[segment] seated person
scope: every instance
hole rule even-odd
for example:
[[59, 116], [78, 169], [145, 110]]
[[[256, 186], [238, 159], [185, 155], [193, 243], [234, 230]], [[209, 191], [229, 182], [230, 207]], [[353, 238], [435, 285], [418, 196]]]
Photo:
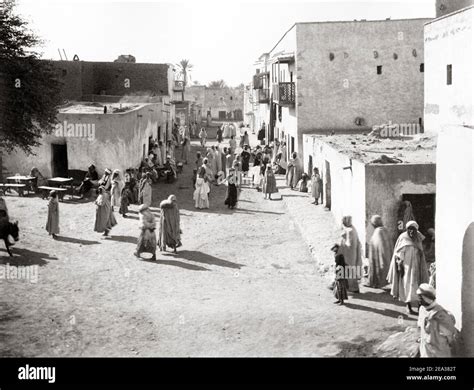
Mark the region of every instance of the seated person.
[[81, 199], [94, 187], [98, 187], [99, 178], [95, 167], [92, 163], [88, 168], [88, 171], [85, 176], [84, 179], [81, 184], [77, 189], [77, 190], [81, 195]]
[[305, 173], [303, 173], [300, 180], [298, 181], [297, 186], [297, 191], [302, 192], [308, 192], [308, 189], [307, 182], [309, 178], [307, 174]]
[[175, 161], [172, 159], [170, 155], [167, 155], [166, 160], [164, 164], [164, 171], [166, 178], [166, 182], [170, 183], [174, 181], [177, 177], [177, 169]]
[[36, 167], [33, 167], [30, 172], [30, 176], [36, 178], [36, 180], [32, 181], [31, 188], [34, 192], [38, 192], [38, 187], [42, 186], [46, 186], [48, 185], [48, 181], [47, 181]]

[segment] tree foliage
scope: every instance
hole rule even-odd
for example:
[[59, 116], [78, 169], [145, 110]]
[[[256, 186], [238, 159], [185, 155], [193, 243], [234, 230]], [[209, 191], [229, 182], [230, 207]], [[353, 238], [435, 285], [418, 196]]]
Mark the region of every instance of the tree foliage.
[[215, 80], [217, 81], [213, 81], [209, 82], [208, 87], [211, 88], [226, 88], [227, 86], [226, 82], [223, 80]]
[[40, 144], [41, 137], [52, 132], [56, 123], [57, 107], [61, 102], [60, 93], [62, 84], [51, 62], [41, 60], [39, 54], [32, 49], [42, 43], [39, 37], [29, 30], [27, 22], [14, 13], [15, 0], [4, 0], [0, 5], [0, 147], [8, 152], [18, 148], [28, 153], [32, 153], [32, 149]]

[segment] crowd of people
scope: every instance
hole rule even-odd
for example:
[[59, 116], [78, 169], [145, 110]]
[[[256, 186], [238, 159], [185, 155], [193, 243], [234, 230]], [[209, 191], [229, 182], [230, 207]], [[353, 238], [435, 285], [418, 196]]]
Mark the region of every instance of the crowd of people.
[[[348, 298], [348, 291], [358, 295], [362, 278], [368, 287], [389, 289], [391, 295], [406, 305], [407, 315], [417, 314], [421, 330], [420, 349], [421, 356], [449, 356], [456, 333], [454, 317], [436, 302], [435, 229], [428, 229], [428, 239], [419, 230], [419, 226], [415, 220], [405, 220], [405, 231], [399, 235], [394, 246], [380, 215], [373, 215], [369, 221], [373, 228], [373, 233], [368, 243], [368, 264], [364, 267], [362, 256], [362, 246], [351, 216], [343, 216], [340, 242], [333, 245], [335, 278], [331, 286], [337, 304], [342, 305]], [[177, 145], [164, 148], [161, 142], [153, 143], [150, 154], [137, 169], [128, 169], [123, 176], [119, 169], [112, 170], [107, 167], [100, 179], [94, 163], [90, 165], [78, 190], [85, 197], [96, 187], [97, 191], [94, 231], [108, 236], [112, 228], [118, 224], [114, 210], [126, 218], [131, 204], [139, 205], [139, 231], [135, 256], [141, 258], [143, 253], [151, 254], [151, 260], [156, 260], [156, 247], [165, 252], [170, 247], [175, 254], [182, 243], [179, 209], [176, 195], [171, 195], [159, 204], [160, 214], [158, 225], [152, 209], [153, 185], [160, 175], [159, 170], [163, 170], [167, 183], [178, 177], [174, 156], [180, 144], [183, 163], [188, 162], [191, 138], [188, 128], [177, 129]], [[292, 190], [309, 193], [315, 206], [320, 204], [322, 181], [318, 168], [314, 168], [311, 178], [303, 171], [303, 163], [295, 151], [287, 162], [286, 144], [277, 140], [268, 145], [258, 145], [252, 148], [246, 130], [241, 135], [238, 153], [234, 130], [223, 126], [216, 134], [217, 144], [197, 152], [193, 170], [193, 200], [197, 209], [210, 209], [209, 196], [213, 185], [226, 185], [227, 189], [223, 203], [231, 210], [237, 206], [243, 181], [246, 177], [253, 188], [263, 193], [265, 200], [278, 192], [275, 174], [286, 174], [286, 183]], [[49, 195], [46, 231], [55, 239], [60, 233], [58, 192], [52, 190]], [[8, 221], [8, 208], [0, 192], [0, 222]], [[207, 134], [206, 129], [201, 129], [199, 136], [202, 148], [206, 146]], [[41, 178], [39, 171], [34, 168], [31, 173]], [[416, 304], [419, 311], [413, 310]], [[227, 137], [228, 145], [223, 143]]]

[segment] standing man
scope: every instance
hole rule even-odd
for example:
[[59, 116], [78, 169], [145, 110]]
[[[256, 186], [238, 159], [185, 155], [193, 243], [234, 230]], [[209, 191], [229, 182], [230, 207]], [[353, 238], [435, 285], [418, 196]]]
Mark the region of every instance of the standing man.
[[391, 290], [391, 295], [406, 304], [408, 314], [417, 314], [412, 309], [412, 302], [418, 301], [418, 297], [416, 292], [420, 285], [428, 282], [428, 271], [423, 250], [422, 243], [424, 236], [418, 231], [419, 225], [414, 221], [409, 221], [406, 225], [406, 231], [400, 235], [395, 245], [394, 251], [387, 279], [392, 285]]
[[158, 245], [162, 251], [166, 251], [166, 246], [172, 247], [175, 254], [177, 253], [177, 248], [182, 245], [181, 240], [180, 218], [176, 195], [170, 195], [167, 200], [162, 201], [160, 204], [161, 211], [160, 218]]
[[420, 329], [420, 357], [451, 357], [454, 344], [458, 331], [455, 327], [455, 319], [453, 315], [436, 302], [436, 290], [428, 284], [424, 283], [419, 286], [416, 292], [418, 296], [420, 305], [418, 321], [418, 325]]

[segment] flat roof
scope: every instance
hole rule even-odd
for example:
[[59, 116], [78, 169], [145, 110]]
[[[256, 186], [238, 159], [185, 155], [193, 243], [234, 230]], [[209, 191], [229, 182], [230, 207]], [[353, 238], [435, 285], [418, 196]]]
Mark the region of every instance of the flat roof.
[[379, 164], [378, 159], [383, 155], [400, 160], [399, 164], [431, 164], [436, 162], [436, 153], [437, 135], [432, 133], [422, 133], [412, 137], [396, 138], [383, 138], [375, 136], [360, 134], [339, 134], [326, 136], [322, 135], [305, 134], [308, 137], [314, 138], [327, 144], [339, 152], [365, 164]]
[[355, 20], [326, 21], [301, 22], [295, 22], [282, 36], [269, 52], [262, 54], [259, 58], [261, 61], [261, 57], [266, 54], [270, 54], [278, 45], [284, 38], [296, 25], [315, 24], [332, 24], [355, 23], [364, 23], [387, 22], [401, 22], [420, 21], [424, 21], [428, 22], [434, 19], [430, 17], [426, 17], [424, 18], [417, 18], [395, 19], [389, 19], [391, 18], [381, 19], [369, 20], [365, 19]]
[[471, 5], [466, 7], [441, 16], [430, 20], [424, 24], [427, 25], [453, 16], [457, 14], [462, 13], [474, 8], [474, 5]]
[[104, 106], [107, 106], [107, 115], [112, 114], [116, 114], [128, 112], [145, 106], [151, 103], [109, 103], [87, 102], [75, 102], [63, 107], [59, 108], [59, 113], [76, 114], [104, 114]]

